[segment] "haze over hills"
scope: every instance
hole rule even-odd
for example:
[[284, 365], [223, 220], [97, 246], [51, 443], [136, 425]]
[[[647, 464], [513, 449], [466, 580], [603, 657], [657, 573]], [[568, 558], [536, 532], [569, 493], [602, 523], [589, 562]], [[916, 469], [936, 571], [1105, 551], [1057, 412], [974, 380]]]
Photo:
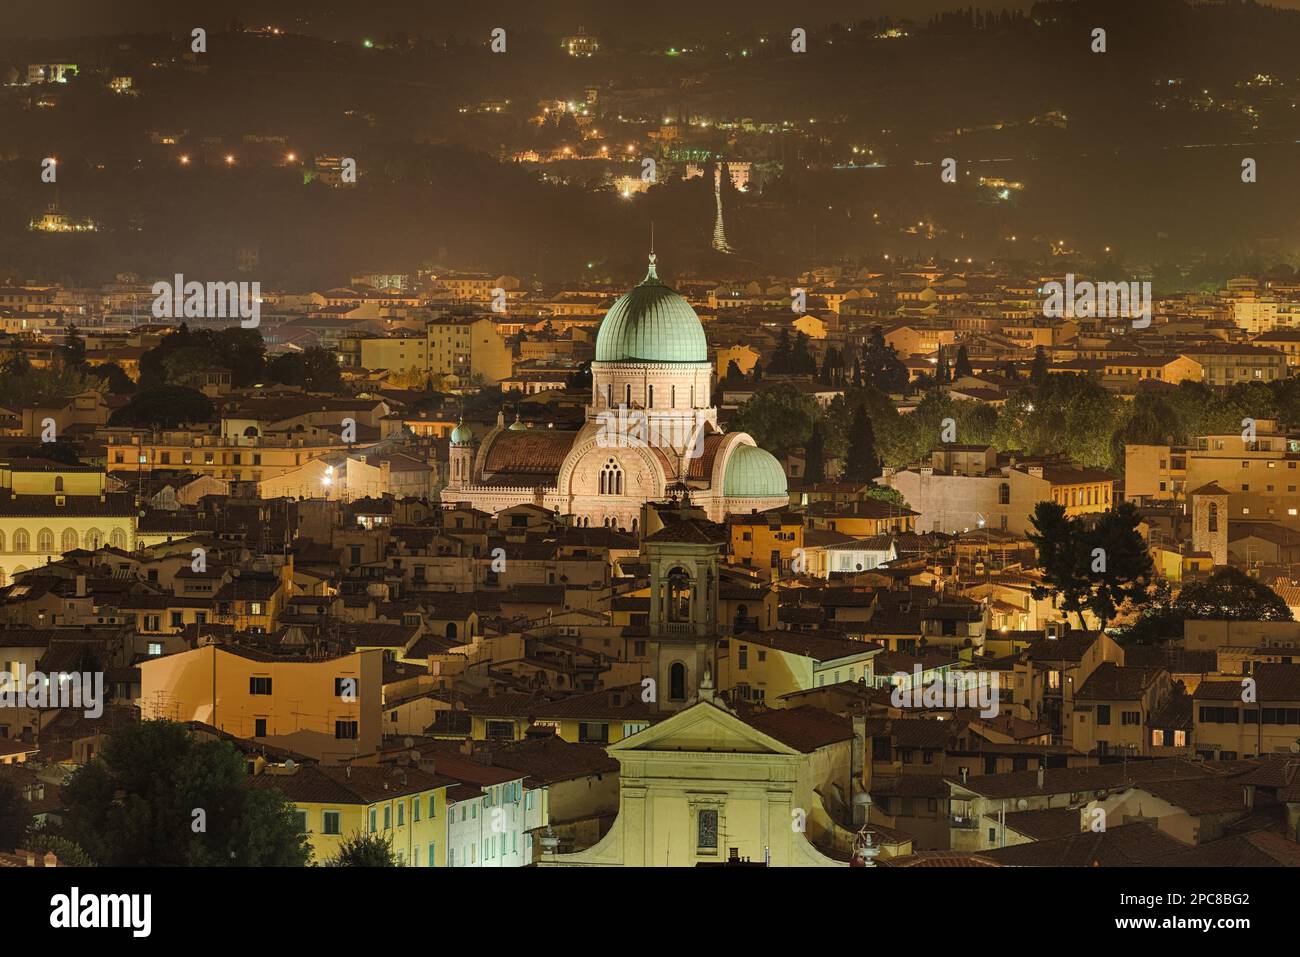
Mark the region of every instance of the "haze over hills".
[[[1095, 261], [1118, 256], [1144, 268], [1181, 258], [1290, 259], [1300, 241], [1293, 215], [1300, 115], [1292, 53], [1300, 41], [1300, 13], [1270, 7], [1160, 3], [1044, 3], [928, 18], [941, 4], [905, 5], [913, 26], [891, 32], [860, 17], [889, 12], [887, 4], [822, 4], [805, 11], [811, 48], [791, 54], [780, 5], [714, 5], [688, 14], [670, 2], [645, 13], [592, 4], [504, 5], [399, 16], [391, 3], [318, 8], [299, 21], [294, 4], [225, 4], [243, 32], [210, 18], [210, 45], [199, 61], [186, 56], [189, 18], [164, 4], [57, 4], [79, 36], [60, 36], [50, 10], [32, 2], [7, 5], [0, 33], [0, 73], [18, 74], [33, 62], [78, 62], [83, 73], [52, 93], [15, 86], [0, 94], [0, 251], [17, 269], [100, 277], [167, 264], [183, 270], [225, 269], [241, 249], [256, 248], [268, 279], [323, 283], [358, 256], [413, 266], [447, 256], [464, 268], [496, 266], [555, 279], [636, 272], [651, 219], [703, 268], [742, 279], [756, 266], [795, 270], [815, 257], [1029, 258], [1071, 249]], [[758, 162], [764, 174], [748, 191], [722, 190], [733, 256], [708, 260], [715, 211], [710, 178], [682, 179], [688, 159]], [[355, 156], [364, 172], [357, 190], [339, 192], [303, 182], [303, 163], [319, 155]], [[95, 237], [34, 237], [26, 227], [52, 203], [102, 224]], [[654, 189], [629, 199], [611, 186], [619, 177], [638, 176], [645, 156], [668, 164]], [[591, 58], [565, 56], [558, 39], [583, 26], [603, 44]], [[598, 97], [583, 125], [545, 113], [541, 103], [581, 100]], [[508, 56], [488, 53], [484, 25], [505, 17], [511, 31]], [[1108, 24], [1108, 52], [1098, 57], [1080, 39], [1094, 21]], [[65, 163], [54, 189], [31, 172], [52, 154]], [[937, 189], [939, 161], [954, 157], [963, 175], [951, 189]], [[138, 96], [113, 96], [105, 85], [114, 74], [131, 75]], [[1258, 162], [1258, 182], [1245, 186], [1238, 173], [1246, 155]], [[277, 15], [286, 17], [285, 35], [254, 32]], [[658, 35], [702, 37], [680, 49]], [[1003, 196], [982, 181], [1018, 184]], [[183, 169], [177, 157], [192, 153], [203, 160]], [[568, 148], [546, 164], [527, 158]]]

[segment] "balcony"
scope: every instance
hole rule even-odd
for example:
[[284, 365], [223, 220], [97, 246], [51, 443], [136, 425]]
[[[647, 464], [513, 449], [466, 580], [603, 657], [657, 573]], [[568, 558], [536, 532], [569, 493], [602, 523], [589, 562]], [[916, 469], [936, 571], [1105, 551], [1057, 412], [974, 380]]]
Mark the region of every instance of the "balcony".
[[955, 815], [949, 815], [948, 821], [950, 828], [969, 830], [978, 829], [979, 823], [974, 817]]

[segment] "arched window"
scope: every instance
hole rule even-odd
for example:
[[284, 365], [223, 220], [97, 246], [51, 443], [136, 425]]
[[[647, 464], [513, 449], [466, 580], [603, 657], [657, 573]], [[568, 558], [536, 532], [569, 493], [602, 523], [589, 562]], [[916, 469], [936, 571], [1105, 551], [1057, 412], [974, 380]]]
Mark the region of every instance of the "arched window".
[[602, 470], [599, 479], [600, 494], [619, 495], [623, 494], [623, 474], [621, 469], [614, 460], [610, 459]]
[[54, 552], [54, 533], [49, 528], [42, 528], [37, 535], [37, 552], [50, 553]]
[[445, 636], [450, 639], [453, 639], [457, 638], [457, 626], [455, 622], [448, 622], [445, 631]]
[[29, 534], [26, 529], [20, 529], [14, 532], [13, 541], [13, 550], [17, 553], [27, 553], [30, 548], [30, 541]]
[[669, 673], [670, 684], [669, 695], [670, 700], [679, 701], [684, 700], [686, 696], [686, 666], [680, 662], [676, 662], [671, 665]]
[[1208, 531], [1214, 533], [1218, 533], [1218, 506], [1217, 502], [1209, 502], [1208, 519]]
[[630, 383], [625, 386], [625, 405], [631, 408], [632, 402], [632, 387]]
[[674, 384], [670, 390], [670, 398], [671, 408], [676, 409], [676, 388]]
[[104, 538], [103, 532], [97, 528], [92, 528], [86, 532], [85, 541], [85, 545], [88, 550], [97, 550], [103, 542]]
[[606, 392], [606, 403], [607, 407], [612, 408], [613, 406], [613, 384], [608, 382]]
[[55, 492], [64, 492], [64, 480], [62, 476], [55, 476], [54, 487]]
[[668, 622], [691, 622], [691, 606], [693, 590], [693, 584], [690, 574], [683, 568], [679, 566], [668, 572], [667, 579], [666, 610]]
[[0, 530], [0, 553], [3, 553], [5, 550], [5, 538], [4, 534], [2, 530]]
[[650, 384], [647, 388], [647, 408], [654, 408], [654, 386]]
[[120, 528], [115, 528], [110, 533], [109, 542], [112, 547], [125, 550], [126, 546], [126, 536], [124, 531]]
[[79, 542], [79, 537], [77, 531], [71, 528], [67, 528], [62, 532], [61, 541], [61, 551], [65, 553], [77, 549]]

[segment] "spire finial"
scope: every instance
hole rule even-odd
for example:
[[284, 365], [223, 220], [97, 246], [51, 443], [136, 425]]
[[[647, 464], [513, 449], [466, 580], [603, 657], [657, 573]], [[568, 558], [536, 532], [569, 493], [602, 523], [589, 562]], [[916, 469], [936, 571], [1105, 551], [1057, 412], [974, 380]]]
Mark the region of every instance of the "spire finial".
[[656, 255], [654, 251], [654, 223], [652, 220], [650, 234], [650, 251], [648, 257], [648, 270], [644, 281], [658, 280], [656, 265]]

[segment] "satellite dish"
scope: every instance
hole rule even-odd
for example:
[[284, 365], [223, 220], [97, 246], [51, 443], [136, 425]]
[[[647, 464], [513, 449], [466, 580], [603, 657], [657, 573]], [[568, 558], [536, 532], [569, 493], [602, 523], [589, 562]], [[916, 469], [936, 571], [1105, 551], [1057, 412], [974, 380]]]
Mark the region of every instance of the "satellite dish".
[[414, 739], [408, 736], [404, 738], [404, 747], [408, 749], [412, 748], [414, 745]]
[[1289, 746], [1292, 753], [1300, 753], [1300, 738]]
[[410, 757], [412, 762], [418, 764], [421, 760], [421, 754], [418, 750], [412, 749], [410, 752]]
[[295, 761], [291, 758], [287, 758], [284, 763], [285, 770], [293, 770], [296, 766]]
[[1023, 798], [1018, 800], [1017, 805], [1017, 809], [1022, 811], [1028, 809], [1028, 802]]

